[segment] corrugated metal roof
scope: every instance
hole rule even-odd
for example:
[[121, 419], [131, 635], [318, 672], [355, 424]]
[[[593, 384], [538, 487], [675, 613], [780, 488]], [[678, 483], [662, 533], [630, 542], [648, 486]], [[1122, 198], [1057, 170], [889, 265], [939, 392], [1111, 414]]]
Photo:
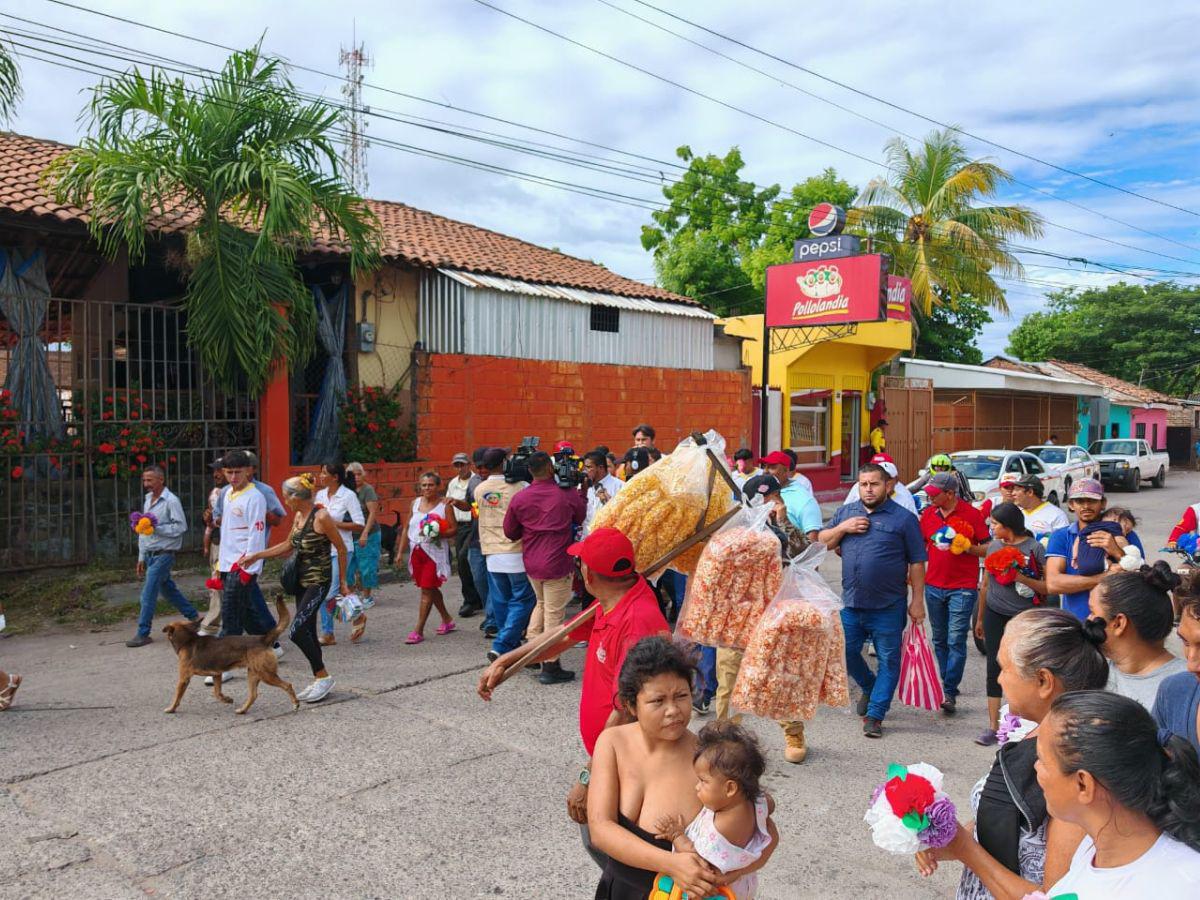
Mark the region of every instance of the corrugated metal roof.
[[715, 315], [700, 307], [641, 298], [636, 298], [556, 285], [538, 284], [490, 275], [440, 268], [438, 272], [469, 288], [482, 288], [508, 293], [515, 293], [566, 300], [586, 305], [599, 305], [636, 311], [715, 320]]

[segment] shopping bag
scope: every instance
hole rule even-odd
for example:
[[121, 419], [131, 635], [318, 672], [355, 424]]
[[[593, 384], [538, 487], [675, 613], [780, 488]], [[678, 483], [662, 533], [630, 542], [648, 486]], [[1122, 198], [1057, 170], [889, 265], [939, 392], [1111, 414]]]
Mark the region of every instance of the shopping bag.
[[899, 698], [903, 704], [926, 710], [937, 710], [945, 699], [933, 653], [923, 625], [910, 622], [904, 633], [900, 673]]

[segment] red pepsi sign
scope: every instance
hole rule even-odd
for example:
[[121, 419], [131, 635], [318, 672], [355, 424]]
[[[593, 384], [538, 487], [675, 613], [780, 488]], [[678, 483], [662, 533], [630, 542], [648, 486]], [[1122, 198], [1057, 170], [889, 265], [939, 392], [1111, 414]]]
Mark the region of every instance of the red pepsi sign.
[[885, 270], [883, 256], [872, 254], [835, 259], [773, 266], [767, 268], [765, 326], [769, 328], [844, 324], [881, 321], [885, 315], [882, 290]]

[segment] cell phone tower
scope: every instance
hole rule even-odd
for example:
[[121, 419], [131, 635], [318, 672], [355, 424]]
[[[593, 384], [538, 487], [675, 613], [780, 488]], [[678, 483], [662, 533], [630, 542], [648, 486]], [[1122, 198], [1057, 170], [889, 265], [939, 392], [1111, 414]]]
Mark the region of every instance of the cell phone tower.
[[339, 54], [339, 65], [344, 68], [345, 74], [341, 90], [345, 100], [345, 109], [343, 113], [346, 135], [344, 139], [341, 157], [343, 177], [360, 196], [366, 196], [369, 184], [367, 169], [367, 150], [370, 145], [366, 135], [368, 114], [370, 110], [362, 101], [363, 71], [372, 66], [372, 61], [365, 52], [365, 46], [354, 38], [350, 49], [341, 46]]

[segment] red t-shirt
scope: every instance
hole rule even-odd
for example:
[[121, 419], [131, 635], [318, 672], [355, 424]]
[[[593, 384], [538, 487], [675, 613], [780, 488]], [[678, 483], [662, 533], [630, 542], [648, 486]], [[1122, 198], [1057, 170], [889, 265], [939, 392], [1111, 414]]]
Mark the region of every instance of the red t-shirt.
[[595, 744], [615, 706], [618, 677], [628, 651], [639, 640], [645, 637], [669, 633], [669, 627], [659, 608], [656, 596], [643, 577], [625, 593], [609, 613], [600, 608], [595, 617], [571, 633], [575, 641], [587, 639], [588, 643], [579, 709], [579, 723], [582, 740], [589, 756], [593, 753]]
[[947, 550], [936, 549], [929, 538], [945, 524], [948, 519], [958, 517], [970, 525], [973, 531], [972, 543], [977, 544], [989, 541], [989, 533], [984, 517], [969, 503], [960, 498], [951, 513], [944, 517], [938, 508], [931, 505], [923, 510], [920, 522], [922, 532], [926, 540], [928, 559], [925, 581], [928, 586], [944, 589], [979, 589], [980, 558], [965, 553], [956, 555]]

